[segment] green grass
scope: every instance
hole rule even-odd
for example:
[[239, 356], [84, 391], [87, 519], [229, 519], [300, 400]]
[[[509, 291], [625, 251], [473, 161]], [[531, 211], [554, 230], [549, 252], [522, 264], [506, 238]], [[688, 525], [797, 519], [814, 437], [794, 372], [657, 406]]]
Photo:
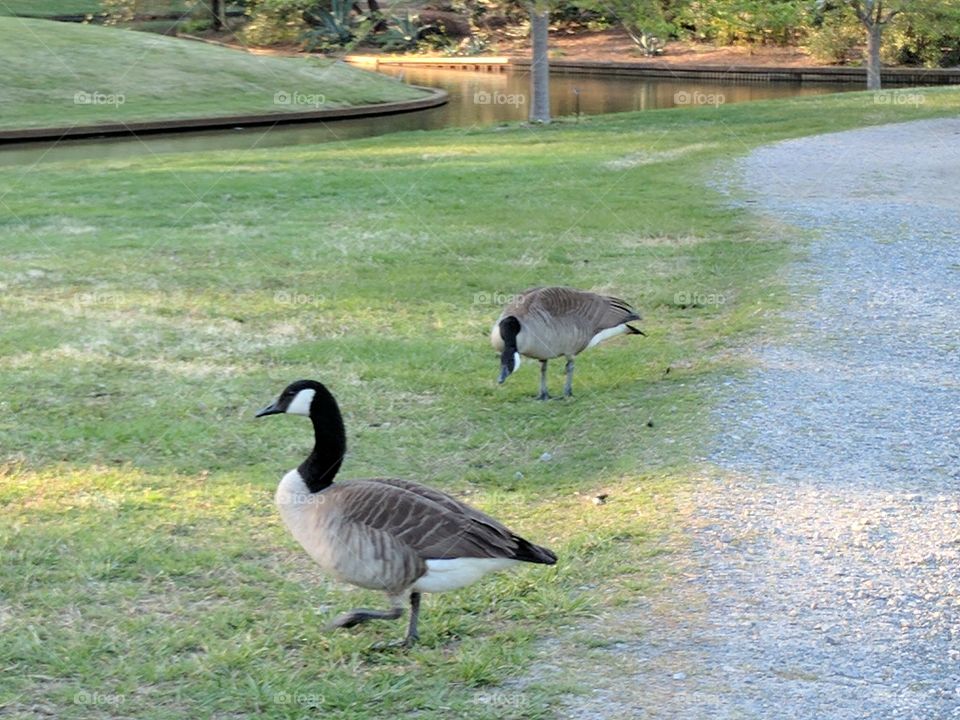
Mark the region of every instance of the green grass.
[[[795, 251], [787, 233], [735, 209], [716, 188], [716, 174], [756, 144], [801, 134], [960, 112], [957, 90], [929, 90], [920, 107], [875, 103], [870, 93], [614, 116], [532, 130], [522, 127], [406, 134], [324, 146], [0, 169], [4, 259], [0, 275], [0, 434], [5, 465], [0, 487], [0, 707], [9, 717], [136, 717], [526, 718], [551, 717], [560, 692], [589, 689], [589, 676], [526, 672], [539, 656], [550, 660], [550, 638], [568, 638], [586, 618], [612, 613], [667, 578], [676, 492], [700, 470], [696, 459], [711, 435], [728, 432], [710, 420], [718, 379], [743, 367], [731, 350], [786, 301], [776, 271]], [[559, 554], [559, 565], [499, 575], [461, 592], [427, 597], [421, 621], [422, 645], [410, 652], [371, 650], [374, 642], [400, 637], [403, 623], [378, 623], [339, 633], [321, 633], [322, 622], [350, 606], [383, 604], [377, 594], [350, 590], [323, 577], [281, 527], [270, 499], [277, 480], [307, 452], [311, 432], [302, 417], [252, 418], [288, 382], [302, 376], [324, 380], [342, 402], [351, 448], [342, 477], [392, 475], [420, 480], [463, 496]], [[504, 295], [537, 283], [565, 283], [619, 294], [638, 305], [648, 337], [616, 340], [581, 356], [572, 401], [535, 402], [537, 363], [527, 363], [501, 387], [494, 385], [499, 363], [485, 339]], [[723, 303], [691, 305], [684, 295], [723, 298]], [[583, 646], [583, 666], [605, 638]], [[563, 368], [552, 368], [551, 387], [558, 392]], [[602, 491], [610, 496], [603, 506], [589, 500]]]
[[192, 41], [118, 29], [31, 19], [0, 17], [0, 44], [4, 49], [4, 81], [0, 89], [0, 129], [51, 127], [244, 114], [295, 112], [421, 98], [424, 93], [387, 77], [328, 60], [256, 55]]
[[102, 11], [101, 3], [97, 0], [60, 0], [53, 2], [46, 0], [0, 0], [0, 15], [21, 15], [37, 17], [43, 17], [63, 15], [95, 14]]
[[[104, 12], [103, 3], [97, 0], [0, 0], [0, 15], [13, 15], [35, 17], [49, 17], [73, 15], [94, 15]], [[178, 13], [189, 13], [194, 14], [206, 12], [210, 2], [206, 0], [138, 0], [135, 4], [134, 9], [136, 14], [160, 15]]]

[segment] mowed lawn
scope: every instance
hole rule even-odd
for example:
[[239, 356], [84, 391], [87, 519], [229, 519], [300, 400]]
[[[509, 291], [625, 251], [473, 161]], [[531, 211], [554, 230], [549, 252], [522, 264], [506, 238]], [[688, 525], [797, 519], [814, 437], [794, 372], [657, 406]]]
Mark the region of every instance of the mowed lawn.
[[40, 17], [63, 15], [96, 14], [103, 11], [101, 0], [57, 0], [52, 2], [48, 0], [0, 0], [0, 15], [18, 15]]
[[[74, 15], [96, 15], [105, 11], [104, 4], [101, 0], [0, 0], [0, 15], [15, 15], [37, 17], [44, 17]], [[186, 13], [199, 15], [209, 11], [210, 0], [137, 0], [131, 5], [135, 14], [147, 14], [154, 15]]]
[[[745, 367], [734, 351], [788, 302], [776, 272], [801, 246], [796, 237], [737, 208], [720, 189], [736, 157], [760, 143], [796, 135], [960, 112], [960, 91], [929, 90], [920, 105], [878, 102], [871, 93], [622, 115], [536, 129], [522, 127], [406, 134], [328, 145], [1, 169], [0, 482], [0, 707], [6, 717], [265, 718], [558, 718], [563, 692], [589, 692], [591, 670], [575, 677], [549, 671], [552, 638], [576, 638], [583, 623], [608, 616], [668, 581], [677, 492], [696, 476], [708, 441], [736, 429], [718, 427], [710, 415], [721, 377]], [[350, 448], [340, 477], [397, 476], [425, 482], [467, 499], [560, 555], [559, 564], [497, 575], [461, 592], [427, 597], [421, 617], [422, 644], [410, 651], [373, 649], [375, 642], [400, 638], [404, 623], [379, 622], [331, 634], [320, 629], [335, 613], [357, 606], [383, 606], [379, 594], [345, 588], [322, 576], [281, 526], [271, 498], [279, 476], [300, 462], [313, 440], [305, 418], [252, 416], [290, 381], [304, 376], [328, 383], [344, 409]], [[521, 288], [554, 282], [614, 293], [637, 304], [647, 337], [619, 338], [580, 356], [572, 401], [536, 402], [538, 364], [528, 361], [501, 388], [487, 335], [501, 302]], [[635, 631], [614, 625], [575, 644], [587, 669], [593, 649]], [[549, 380], [555, 394], [562, 388], [562, 363], [555, 363]]]
[[300, 112], [424, 98], [427, 93], [391, 78], [321, 58], [302, 58], [258, 55], [193, 41], [116, 28], [13, 17], [0, 17], [0, 42], [4, 55], [3, 80], [0, 84], [0, 130], [39, 127], [67, 127], [129, 122], [253, 114]]

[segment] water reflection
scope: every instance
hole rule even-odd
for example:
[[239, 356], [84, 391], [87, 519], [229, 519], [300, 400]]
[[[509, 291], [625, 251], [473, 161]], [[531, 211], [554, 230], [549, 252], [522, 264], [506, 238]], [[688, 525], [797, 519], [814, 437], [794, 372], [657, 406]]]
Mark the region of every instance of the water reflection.
[[[551, 78], [551, 113], [558, 117], [576, 114], [578, 94], [580, 112], [587, 115], [666, 108], [690, 104], [726, 104], [756, 100], [819, 94], [863, 89], [857, 84], [744, 83], [740, 84], [699, 82], [670, 79], [629, 77], [613, 75], [552, 73]], [[444, 117], [445, 125], [463, 126], [492, 124], [497, 122], [525, 120], [529, 112], [527, 101], [530, 94], [529, 72], [520, 69], [499, 73], [432, 69], [411, 67], [390, 67], [380, 71], [402, 78], [409, 83], [443, 88], [449, 92], [451, 100], [447, 107], [437, 110]]]
[[[481, 126], [527, 119], [530, 75], [523, 69], [501, 72], [485, 72], [393, 67], [383, 71], [408, 83], [443, 88], [450, 94], [450, 102], [442, 107], [395, 116], [303, 124], [144, 136], [139, 138], [84, 139], [53, 143], [36, 143], [0, 147], [0, 167], [53, 161], [127, 158], [155, 154], [217, 150], [238, 150], [333, 142], [400, 131]], [[554, 73], [551, 77], [551, 111], [554, 116], [570, 116], [579, 111], [585, 115], [666, 108], [687, 104], [727, 104], [754, 100], [862, 89], [857, 85], [829, 84], [727, 84], [602, 75], [575, 75]]]

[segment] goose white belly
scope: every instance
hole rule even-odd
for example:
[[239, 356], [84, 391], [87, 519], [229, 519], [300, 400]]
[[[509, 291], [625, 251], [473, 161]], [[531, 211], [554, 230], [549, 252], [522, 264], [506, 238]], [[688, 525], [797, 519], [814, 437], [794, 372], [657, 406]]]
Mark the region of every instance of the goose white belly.
[[626, 323], [622, 323], [613, 327], [605, 329], [593, 336], [586, 348], [591, 348], [608, 339], [630, 332]]
[[451, 559], [426, 559], [427, 572], [418, 579], [411, 589], [416, 592], [440, 592], [458, 589], [473, 584], [487, 574], [511, 567], [520, 561], [504, 558], [453, 558]]

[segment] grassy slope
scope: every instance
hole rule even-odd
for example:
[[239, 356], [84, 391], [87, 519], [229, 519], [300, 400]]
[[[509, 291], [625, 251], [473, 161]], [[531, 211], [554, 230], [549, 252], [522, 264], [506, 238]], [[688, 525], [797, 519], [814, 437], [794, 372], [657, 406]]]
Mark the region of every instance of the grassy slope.
[[[921, 106], [875, 105], [870, 94], [615, 116], [533, 131], [523, 128], [399, 135], [337, 145], [1, 170], [4, 259], [0, 303], [0, 433], [7, 462], [0, 489], [0, 703], [12, 714], [48, 711], [62, 718], [260, 715], [277, 719], [319, 712], [326, 717], [538, 718], [558, 693], [590, 679], [554, 676], [522, 689], [502, 683], [523, 673], [543, 637], [565, 632], [580, 620], [651, 590], [662, 568], [659, 541], [668, 528], [672, 490], [688, 476], [710, 427], [708, 391], [718, 376], [738, 369], [724, 349], [782, 300], [774, 275], [791, 249], [711, 190], [712, 171], [757, 143], [808, 133], [960, 111], [960, 92], [935, 89]], [[350, 590], [323, 579], [281, 528], [269, 498], [280, 474], [300, 460], [310, 440], [302, 418], [252, 420], [252, 413], [294, 377], [325, 379], [343, 403], [351, 446], [343, 477], [386, 474], [419, 479], [462, 495], [560, 553], [560, 565], [501, 575], [462, 592], [428, 597], [422, 618], [423, 645], [409, 653], [371, 651], [374, 641], [400, 636], [402, 623], [380, 623], [337, 634], [321, 633], [322, 620], [350, 606], [383, 604], [376, 594]], [[502, 295], [530, 285], [555, 282], [613, 291], [638, 303], [649, 338], [620, 339], [582, 357], [572, 402], [535, 403], [537, 364], [528, 362], [500, 389], [486, 336]], [[684, 308], [680, 293], [723, 296], [725, 303]], [[602, 507], [587, 500], [599, 491], [611, 497]], [[560, 388], [561, 367], [552, 368], [552, 388]]]
[[[34, 17], [45, 17], [63, 15], [96, 14], [103, 11], [103, 3], [98, 0], [0, 0], [0, 15], [18, 15]], [[139, 15], [155, 15], [179, 13], [201, 14], [208, 11], [209, 0], [137, 0], [134, 6], [134, 12]]]
[[[210, 45], [156, 35], [102, 27], [17, 18], [0, 18], [0, 44], [4, 49], [4, 81], [0, 87], [0, 128], [84, 125], [113, 122], [311, 110], [318, 106], [309, 97], [300, 104], [276, 104], [276, 93], [320, 96], [321, 109], [418, 98], [424, 94], [389, 78], [325, 60], [259, 56]], [[94, 93], [123, 98], [123, 103], [76, 104], [76, 93]], [[199, 73], [197, 68], [211, 68], [210, 72]]]
[[84, 14], [93, 14], [101, 11], [101, 3], [97, 0], [57, 0], [53, 2], [49, 0], [0, 0], [0, 15], [25, 15], [38, 17], [45, 16]]

